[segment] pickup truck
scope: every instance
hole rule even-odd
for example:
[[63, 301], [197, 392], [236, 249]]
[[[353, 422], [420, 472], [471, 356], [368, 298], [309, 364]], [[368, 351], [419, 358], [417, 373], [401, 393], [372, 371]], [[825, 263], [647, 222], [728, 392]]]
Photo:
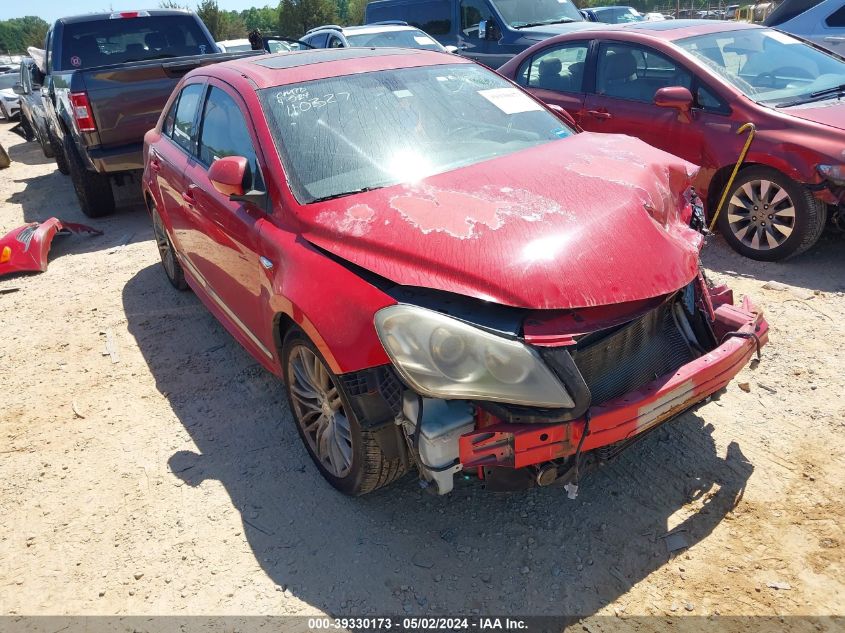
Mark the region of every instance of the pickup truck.
[[177, 82], [188, 72], [197, 67], [251, 54], [247, 53], [220, 54], [208, 30], [196, 14], [182, 9], [114, 12], [61, 18], [49, 30], [46, 39], [46, 72], [44, 95], [49, 137], [60, 172], [70, 175], [82, 210], [90, 218], [112, 213], [116, 204], [111, 182], [133, 181], [143, 168], [142, 150], [144, 133], [155, 126], [160, 113]]

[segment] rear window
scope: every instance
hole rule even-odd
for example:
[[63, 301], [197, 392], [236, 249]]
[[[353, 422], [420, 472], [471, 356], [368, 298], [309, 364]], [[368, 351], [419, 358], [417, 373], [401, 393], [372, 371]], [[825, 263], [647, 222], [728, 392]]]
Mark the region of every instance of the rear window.
[[431, 35], [446, 35], [450, 33], [452, 28], [451, 19], [451, 3], [447, 0], [424, 0], [424, 1], [399, 4], [390, 2], [370, 2], [366, 8], [366, 23], [370, 23], [388, 20], [401, 20]]
[[61, 69], [83, 69], [112, 64], [204, 54], [216, 52], [215, 48], [204, 33], [196, 19], [190, 15], [170, 15], [130, 18], [119, 18], [66, 24], [63, 30]]

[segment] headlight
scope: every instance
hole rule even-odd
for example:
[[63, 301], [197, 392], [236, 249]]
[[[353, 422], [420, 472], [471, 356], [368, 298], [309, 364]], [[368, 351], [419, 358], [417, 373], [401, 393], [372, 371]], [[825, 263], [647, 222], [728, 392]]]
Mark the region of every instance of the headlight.
[[822, 164], [817, 167], [818, 172], [826, 179], [831, 181], [836, 184], [845, 186], [845, 165], [826, 165]]
[[574, 400], [534, 350], [520, 342], [501, 337], [435, 311], [408, 305], [400, 304], [384, 308], [375, 314], [375, 327], [382, 343], [400, 374], [417, 392], [425, 396], [449, 399], [474, 399], [550, 408], [573, 408]]

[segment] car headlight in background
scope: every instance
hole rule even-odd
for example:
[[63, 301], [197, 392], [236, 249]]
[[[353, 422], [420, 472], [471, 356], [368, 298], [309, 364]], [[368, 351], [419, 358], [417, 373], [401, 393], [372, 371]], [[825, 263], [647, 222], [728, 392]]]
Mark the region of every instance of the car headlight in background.
[[399, 304], [384, 308], [375, 314], [375, 326], [381, 342], [399, 372], [411, 387], [424, 396], [448, 399], [470, 399], [502, 402], [530, 406], [554, 408], [572, 408], [575, 404], [571, 396], [534, 350], [518, 341], [506, 339], [435, 311], [409, 305]]
[[828, 165], [822, 164], [817, 167], [818, 172], [826, 179], [836, 184], [845, 186], [845, 165]]

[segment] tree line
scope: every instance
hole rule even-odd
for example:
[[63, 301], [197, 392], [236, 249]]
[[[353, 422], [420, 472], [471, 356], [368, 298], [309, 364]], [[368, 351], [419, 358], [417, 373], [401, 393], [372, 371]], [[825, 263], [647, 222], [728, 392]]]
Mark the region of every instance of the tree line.
[[45, 39], [49, 26], [42, 18], [34, 16], [27, 16], [5, 20], [0, 20], [0, 54], [6, 55], [23, 54], [28, 46], [43, 47]]

